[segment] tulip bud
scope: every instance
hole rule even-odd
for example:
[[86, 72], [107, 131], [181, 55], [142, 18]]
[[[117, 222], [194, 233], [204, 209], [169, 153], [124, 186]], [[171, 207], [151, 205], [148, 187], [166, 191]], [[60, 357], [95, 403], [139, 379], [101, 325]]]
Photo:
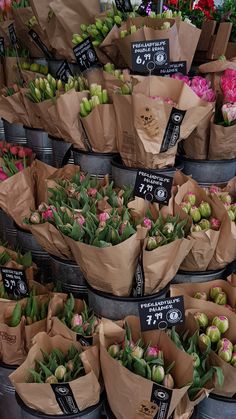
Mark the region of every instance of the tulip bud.
[[228, 194], [221, 194], [219, 197], [223, 203], [231, 204], [232, 200], [231, 196]]
[[46, 379], [45, 383], [51, 384], [55, 384], [58, 383], [58, 379], [53, 375], [52, 375]]
[[199, 210], [201, 214], [201, 216], [204, 218], [208, 218], [206, 219], [210, 218], [211, 214], [211, 208], [209, 204], [209, 203], [203, 201], [203, 203], [202, 201], [199, 207]]
[[174, 225], [171, 223], [166, 223], [163, 227], [162, 231], [164, 235], [171, 235], [173, 233], [174, 229]]
[[133, 368], [135, 373], [141, 376], [146, 378], [147, 366], [147, 364], [145, 360], [143, 359], [135, 359], [135, 360], [133, 364]]
[[232, 220], [230, 221], [235, 221], [236, 216], [234, 211], [232, 211], [231, 209], [227, 211], [230, 219]]
[[38, 88], [35, 88], [34, 91], [36, 98], [40, 101], [42, 98], [40, 91]]
[[161, 384], [163, 382], [165, 375], [165, 371], [163, 367], [162, 366], [158, 366], [154, 365], [152, 368], [152, 381], [156, 382]]
[[167, 388], [172, 389], [174, 388], [174, 380], [171, 374], [166, 374], [163, 381], [162, 385]]
[[197, 292], [194, 294], [194, 298], [197, 299], [207, 301], [207, 296], [206, 292]]
[[67, 362], [66, 366], [67, 370], [71, 371], [71, 373], [74, 369], [74, 364], [72, 360], [71, 360]]
[[189, 202], [191, 206], [194, 206], [196, 203], [196, 197], [194, 193], [193, 192], [189, 192], [185, 195], [184, 200], [185, 202]]
[[212, 343], [216, 343], [220, 340], [221, 336], [220, 332], [218, 328], [216, 326], [212, 325], [213, 326], [209, 326], [206, 330], [206, 334], [210, 339]]
[[236, 352], [234, 352], [233, 351], [231, 360], [231, 364], [235, 369], [236, 367]]
[[201, 219], [201, 214], [199, 210], [196, 206], [193, 206], [190, 210], [190, 215], [195, 223], [199, 222]]
[[201, 230], [208, 230], [212, 227], [211, 226], [210, 222], [206, 219], [202, 219], [201, 221], [200, 219], [199, 225], [201, 228]]
[[151, 361], [160, 357], [160, 352], [161, 352], [158, 346], [149, 346], [146, 351], [144, 357], [147, 362]]
[[229, 362], [231, 361], [232, 355], [232, 350], [228, 349], [230, 348], [222, 347], [224, 348], [220, 348], [218, 352], [218, 356], [223, 360], [228, 363]]
[[233, 352], [236, 352], [236, 345], [233, 345]]
[[83, 322], [82, 316], [78, 314], [74, 314], [71, 320], [71, 327], [73, 328], [77, 326], [82, 326]]
[[206, 328], [208, 325], [208, 318], [206, 314], [205, 313], [197, 312], [193, 314], [195, 319], [198, 323], [201, 329], [202, 328]]
[[217, 218], [212, 218], [210, 219], [211, 229], [212, 229], [216, 231], [218, 231], [220, 229], [221, 223]]
[[64, 378], [64, 376], [66, 372], [66, 368], [62, 365], [61, 365], [57, 367], [54, 374], [55, 374], [56, 379], [62, 381]]
[[197, 224], [192, 226], [191, 227], [191, 233], [198, 232], [202, 231], [201, 227]]
[[184, 212], [186, 212], [188, 215], [191, 208], [191, 204], [188, 202], [182, 202], [180, 205], [180, 206]]
[[137, 358], [142, 359], [144, 352], [142, 348], [138, 346], [137, 346], [133, 348], [131, 354], [131, 356]]
[[211, 341], [209, 337], [205, 334], [200, 334], [199, 339], [200, 341], [204, 343], [207, 347], [211, 345]]
[[222, 338], [222, 340], [221, 338], [217, 344], [217, 350], [219, 350], [223, 348], [226, 348], [231, 350], [232, 352], [233, 350], [233, 345], [230, 340], [226, 338]]
[[30, 217], [29, 221], [31, 222], [29, 223], [36, 224], [40, 224], [41, 221], [40, 216], [38, 212], [33, 212]]
[[118, 344], [114, 344], [112, 345], [108, 348], [108, 352], [111, 357], [114, 358], [118, 357], [118, 356], [120, 352], [120, 346]]
[[145, 217], [144, 216], [143, 225], [143, 226], [149, 230], [152, 228], [152, 222], [149, 218]]
[[212, 325], [217, 327], [221, 333], [225, 333], [229, 328], [229, 321], [227, 317], [225, 316], [219, 315], [221, 316], [215, 316], [212, 321]]
[[222, 292], [222, 288], [220, 287], [212, 287], [210, 290], [210, 296], [212, 300], [215, 300], [216, 296], [220, 293]]
[[218, 187], [214, 185], [213, 185], [209, 188], [209, 192], [212, 194], [216, 194], [220, 192], [220, 191], [219, 187]]
[[222, 292], [219, 293], [214, 300], [215, 304], [222, 305], [228, 304], [227, 303], [227, 297], [226, 293], [222, 291]]
[[198, 368], [200, 365], [200, 359], [197, 353], [193, 352], [192, 351], [191, 356], [193, 359], [193, 364], [194, 368]]

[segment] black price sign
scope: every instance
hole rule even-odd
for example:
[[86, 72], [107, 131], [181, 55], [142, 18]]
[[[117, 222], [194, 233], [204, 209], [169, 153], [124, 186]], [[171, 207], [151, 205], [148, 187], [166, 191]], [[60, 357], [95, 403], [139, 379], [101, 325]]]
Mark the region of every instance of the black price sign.
[[15, 46], [17, 45], [17, 36], [15, 30], [14, 24], [13, 23], [9, 25], [8, 28], [10, 40], [12, 45]]
[[142, 198], [150, 202], [156, 202], [163, 205], [168, 205], [169, 201], [171, 197], [171, 191], [173, 182], [173, 178], [169, 176], [154, 173], [153, 171], [143, 170], [138, 170], [134, 191], [134, 195]]
[[59, 68], [56, 73], [57, 78], [62, 80], [65, 83], [67, 83], [70, 76], [74, 77], [68, 63], [66, 59]]
[[180, 137], [180, 133], [181, 125], [184, 119], [186, 112], [187, 111], [176, 109], [177, 108], [172, 108], [172, 109], [168, 123], [165, 132], [160, 152], [162, 153], [168, 151], [168, 150], [176, 145]]
[[153, 74], [163, 76], [167, 76], [178, 73], [185, 75], [187, 74], [187, 65], [186, 61], [179, 61], [175, 62], [171, 62], [165, 66], [161, 67], [160, 68], [153, 71]]
[[143, 267], [142, 261], [140, 258], [140, 260], [137, 267], [134, 279], [134, 281], [132, 293], [132, 297], [137, 298], [139, 298], [143, 296], [144, 294], [144, 280], [145, 282]]
[[51, 384], [51, 387], [53, 391], [56, 398], [58, 404], [64, 415], [71, 415], [80, 413], [80, 411], [78, 407], [71, 388], [69, 384], [68, 383], [65, 383], [61, 384]]
[[86, 337], [82, 336], [79, 334], [77, 334], [76, 339], [81, 345], [86, 347], [94, 345], [93, 344], [93, 339], [92, 335], [91, 337]]
[[0, 37], [0, 56], [3, 57], [5, 56], [5, 51], [4, 38], [2, 37]]
[[154, 330], [158, 329], [163, 330], [167, 329], [168, 327], [172, 327], [183, 323], [185, 319], [184, 300], [183, 295], [178, 297], [169, 298], [163, 299], [151, 299], [146, 302], [139, 303], [139, 311], [141, 326], [142, 331], [150, 330]]
[[8, 295], [12, 295], [15, 299], [18, 299], [23, 298], [27, 296], [29, 291], [28, 289], [28, 285], [27, 280], [25, 275], [25, 271], [21, 270], [14, 269], [8, 268], [1, 268], [2, 279], [5, 291], [6, 291]]
[[80, 44], [73, 48], [74, 54], [79, 65], [81, 73], [87, 70], [88, 70], [93, 67], [96, 66], [100, 65], [100, 63], [96, 53], [94, 47], [90, 38], [88, 38], [81, 42]]
[[132, 67], [132, 71], [139, 73], [151, 73], [164, 66], [169, 64], [170, 59], [169, 54], [169, 39], [163, 39], [163, 40], [135, 42], [131, 42]]
[[29, 29], [31, 30], [28, 32], [29, 35], [32, 39], [36, 45], [43, 53], [48, 59], [52, 59], [53, 58], [52, 55], [45, 44], [42, 41], [37, 33], [33, 29]]
[[117, 10], [121, 11], [122, 12], [132, 12], [133, 10], [133, 8], [131, 4], [130, 0], [115, 0], [115, 2]]

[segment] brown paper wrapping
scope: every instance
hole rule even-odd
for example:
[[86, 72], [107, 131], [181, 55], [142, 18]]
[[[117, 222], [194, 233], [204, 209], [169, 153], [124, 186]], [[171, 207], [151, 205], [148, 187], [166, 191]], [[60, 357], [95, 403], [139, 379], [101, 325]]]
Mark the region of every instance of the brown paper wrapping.
[[[120, 343], [124, 338], [125, 332], [120, 326], [108, 320], [103, 320], [100, 329], [100, 348], [101, 366], [109, 404], [116, 418], [121, 419], [131, 419], [144, 416], [135, 416], [140, 413], [141, 404], [148, 405], [151, 400], [153, 382], [137, 375], [125, 368], [108, 354], [107, 349], [112, 343]], [[132, 335], [135, 341], [142, 337], [143, 342], [147, 344], [159, 345], [164, 351], [164, 357], [166, 365], [170, 365], [175, 360], [175, 366], [171, 372], [175, 382], [175, 387], [172, 392], [172, 397], [168, 417], [170, 416], [188, 389], [188, 384], [192, 381], [193, 369], [190, 356], [178, 349], [166, 334], [160, 331], [145, 332], [141, 333], [139, 318], [129, 316], [126, 320], [131, 328]], [[149, 417], [155, 418], [155, 415]]]
[[133, 280], [137, 265], [140, 252], [140, 241], [137, 234], [135, 234], [127, 240], [115, 246], [104, 248], [99, 248], [75, 241], [68, 237], [65, 238], [73, 254], [74, 258], [81, 269], [90, 286], [98, 290], [118, 296], [129, 296], [132, 289]]
[[[44, 359], [41, 350], [43, 350], [50, 353], [54, 348], [61, 350], [65, 355], [71, 346], [71, 341], [65, 339], [60, 336], [52, 337], [48, 337], [46, 333], [40, 333], [35, 340], [35, 343], [29, 352], [26, 361], [15, 371], [10, 375], [10, 379], [20, 397], [26, 405], [35, 410], [50, 415], [61, 415], [63, 414], [57, 402], [53, 391], [50, 384], [44, 384], [28, 383], [27, 381], [30, 377], [29, 370], [35, 368], [35, 361]], [[100, 385], [98, 381], [99, 375], [99, 360], [98, 349], [96, 346], [87, 349], [80, 355], [86, 372], [86, 375], [75, 380], [69, 383], [79, 409], [82, 411], [85, 409], [98, 403], [100, 396]], [[73, 345], [80, 349], [81, 347], [79, 343], [73, 341]]]
[[99, 48], [108, 58], [110, 62], [114, 63], [116, 66], [116, 68], [125, 68], [126, 64], [123, 58], [120, 53], [117, 43], [120, 39], [120, 33], [118, 28], [115, 24], [114, 26], [100, 45]]
[[[175, 199], [176, 204], [179, 205], [183, 200], [186, 193], [193, 192], [196, 196], [197, 200], [196, 205], [198, 206], [202, 200], [209, 203], [212, 209], [212, 215], [220, 220], [222, 224], [219, 231], [210, 230], [191, 233], [191, 237], [195, 240], [193, 246], [188, 255], [181, 265], [180, 269], [187, 271], [205, 271], [210, 269], [212, 259], [217, 253], [216, 249], [221, 235], [223, 232], [227, 223], [225, 220], [225, 211], [220, 203], [214, 198], [210, 198], [206, 195], [205, 191], [198, 187], [196, 183], [191, 180], [180, 187]], [[221, 253], [225, 250], [227, 256], [227, 249], [217, 250]], [[229, 236], [230, 243], [233, 243], [233, 237]], [[221, 262], [219, 253], [217, 257], [221, 264]], [[214, 269], [219, 269], [219, 265], [217, 264], [218, 267]]]
[[[10, 87], [15, 83], [17, 83], [22, 80], [22, 75], [19, 71], [17, 64], [17, 58], [15, 57], [4, 57], [3, 59], [3, 63], [5, 78], [5, 82], [6, 86]], [[23, 63], [25, 60], [25, 58], [23, 58], [19, 57], [19, 63]]]
[[[41, 332], [47, 332], [47, 318], [46, 318], [39, 321], [35, 322], [30, 325], [25, 325], [25, 347], [27, 352], [29, 351], [33, 344], [33, 340], [36, 335]], [[49, 301], [49, 295], [40, 295], [36, 297], [36, 298], [40, 308], [42, 304], [43, 303]]]
[[104, 153], [117, 152], [116, 137], [116, 124], [114, 108], [112, 104], [97, 105], [87, 117], [81, 117], [81, 121], [84, 127], [86, 135], [92, 148], [93, 152]]
[[11, 96], [6, 97], [2, 96], [0, 98], [0, 109], [1, 117], [8, 121], [8, 122], [13, 123], [22, 124], [27, 126], [29, 125], [29, 121], [27, 113], [23, 103], [22, 96], [20, 92], [18, 92]]
[[235, 125], [227, 127], [220, 125], [214, 124], [212, 119], [210, 129], [210, 138], [208, 158], [210, 160], [221, 160], [236, 159], [236, 127]]
[[194, 159], [204, 160], [208, 159], [208, 153], [210, 137], [210, 121], [213, 115], [213, 110], [210, 111], [203, 119], [186, 140], [184, 140], [183, 146], [186, 157]]
[[10, 42], [9, 32], [8, 28], [10, 24], [14, 23], [14, 20], [3, 20], [0, 24], [0, 37], [2, 37], [4, 38], [4, 42], [5, 48], [11, 46], [11, 40]]
[[5, 86], [5, 82], [4, 67], [2, 61], [0, 61], [0, 87], [1, 89]]
[[[26, 354], [24, 345], [25, 339], [25, 319], [23, 316], [18, 327], [11, 327], [7, 325], [10, 319], [16, 304], [15, 300], [10, 302], [7, 300], [1, 302], [0, 328], [0, 337], [1, 335], [0, 344], [0, 355], [1, 361], [8, 365], [19, 365], [25, 360]], [[21, 300], [19, 303], [23, 305], [25, 300]]]
[[[6, 247], [1, 245], [0, 248], [0, 254], [6, 252], [11, 256], [12, 260], [8, 262], [3, 265], [0, 266], [2, 266], [14, 269], [22, 269], [25, 271], [26, 279], [32, 286], [41, 285], [34, 281], [34, 277], [37, 272], [37, 267], [34, 262], [31, 266], [27, 268], [23, 268], [25, 267], [16, 262], [18, 258], [18, 253]], [[2, 276], [0, 271], [0, 279], [2, 279]], [[41, 287], [45, 289], [45, 287], [41, 286]]]
[[48, 15], [50, 11], [49, 4], [50, 4], [50, 0], [41, 0], [40, 2], [37, 0], [29, 0], [30, 6], [32, 9], [34, 15], [35, 15], [40, 26], [43, 30], [45, 29], [48, 22]]

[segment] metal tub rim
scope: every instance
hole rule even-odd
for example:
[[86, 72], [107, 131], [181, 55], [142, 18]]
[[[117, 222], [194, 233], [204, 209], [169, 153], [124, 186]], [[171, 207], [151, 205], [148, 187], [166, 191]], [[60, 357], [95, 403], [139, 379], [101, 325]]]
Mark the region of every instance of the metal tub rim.
[[219, 395], [211, 392], [209, 395], [209, 399], [210, 397], [211, 399], [227, 403], [236, 403], [236, 396], [232, 397], [228, 397]]
[[67, 264], [71, 266], [77, 266], [79, 269], [79, 265], [77, 263], [70, 260], [64, 259], [62, 259], [51, 254], [49, 254], [50, 258], [54, 259], [55, 261], [63, 264]]
[[33, 409], [32, 409], [25, 404], [17, 393], [15, 393], [16, 400], [21, 409], [26, 412], [35, 417], [41, 418], [60, 419], [58, 418], [67, 419], [71, 419], [79, 417], [83, 417], [83, 416], [91, 413], [96, 409], [103, 405], [105, 399], [105, 395], [103, 391], [100, 396], [100, 400], [97, 404], [90, 407], [78, 413], [69, 415], [50, 415], [39, 412]]
[[100, 153], [88, 151], [76, 149], [74, 146], [72, 149], [72, 152], [80, 154], [89, 155], [96, 157], [105, 157], [105, 156], [109, 157], [114, 156], [114, 157], [118, 155], [118, 153], [110, 152], [112, 153]]
[[227, 266], [224, 268], [216, 270], [198, 271], [186, 271], [180, 270], [177, 272], [177, 276], [179, 274], [185, 276], [199, 276], [212, 275], [220, 273], [222, 273], [227, 270], [228, 266]]
[[122, 161], [120, 157], [114, 157], [111, 163], [111, 165], [119, 169], [125, 170], [133, 172], [141, 170], [147, 170], [155, 172], [160, 171], [158, 172], [163, 172], [167, 173], [169, 172], [173, 172], [174, 169], [178, 170], [182, 170], [184, 167], [185, 166], [181, 163], [177, 163], [177, 165], [175, 166], [159, 169], [150, 169], [138, 167], [137, 168], [129, 167], [122, 163]]
[[41, 131], [46, 133], [47, 135], [46, 130], [45, 132], [43, 128], [36, 128], [30, 127], [23, 125], [25, 126], [23, 126], [25, 130], [37, 131]]
[[207, 164], [225, 164], [231, 162], [236, 162], [236, 158], [232, 159], [228, 159], [214, 160], [207, 160], [193, 159], [187, 158], [183, 156], [181, 156], [181, 160], [184, 161], [196, 163]]

